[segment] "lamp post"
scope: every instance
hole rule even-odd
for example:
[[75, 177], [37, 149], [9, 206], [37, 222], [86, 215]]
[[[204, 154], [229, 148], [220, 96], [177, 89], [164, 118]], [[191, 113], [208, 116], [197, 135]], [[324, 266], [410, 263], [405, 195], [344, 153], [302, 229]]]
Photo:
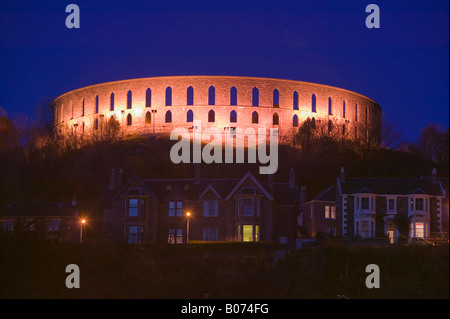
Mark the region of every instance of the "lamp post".
[[80, 238], [80, 244], [82, 244], [83, 232], [83, 226], [86, 222], [86, 219], [82, 218], [84, 219], [81, 219], [81, 223]]
[[186, 242], [189, 243], [189, 222], [191, 214], [192, 213], [188, 212], [186, 213], [187, 219], [187, 238]]

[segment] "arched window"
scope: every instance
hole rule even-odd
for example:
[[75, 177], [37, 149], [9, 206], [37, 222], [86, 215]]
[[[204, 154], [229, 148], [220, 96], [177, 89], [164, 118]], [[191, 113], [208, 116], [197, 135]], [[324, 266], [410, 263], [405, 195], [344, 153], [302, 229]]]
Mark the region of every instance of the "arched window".
[[328, 115], [332, 115], [332, 100], [330, 96], [328, 99]]
[[359, 120], [358, 119], [358, 106], [359, 105], [355, 104], [355, 121]]
[[170, 110], [166, 112], [165, 117], [165, 123], [171, 123], [172, 121], [172, 115]]
[[151, 117], [152, 119], [151, 113], [149, 110], [147, 113], [146, 111], [145, 120], [145, 124], [151, 124]]
[[279, 91], [276, 89], [274, 89], [273, 94], [273, 107], [275, 108], [279, 108]]
[[131, 109], [132, 107], [132, 93], [130, 89], [127, 93], [127, 109]]
[[193, 119], [194, 115], [192, 110], [188, 110], [186, 117], [186, 121], [189, 122], [193, 122]]
[[168, 106], [172, 106], [172, 90], [170, 86], [166, 88], [165, 97], [165, 105]]
[[299, 116], [295, 115], [293, 117], [293, 127], [298, 127], [298, 117]]
[[312, 103], [311, 112], [315, 112], [314, 113], [316, 112], [316, 95], [314, 94], [312, 94]]
[[110, 111], [114, 111], [114, 93], [111, 93], [110, 98]]
[[132, 124], [132, 115], [129, 113], [128, 112], [127, 119], [127, 126], [133, 125]]
[[208, 90], [208, 105], [215, 105], [215, 88], [214, 86], [210, 86]]
[[252, 91], [252, 106], [259, 106], [259, 92], [258, 88], [254, 87]]
[[86, 115], [85, 114], [85, 101], [83, 98], [82, 103], [82, 116]]
[[347, 117], [346, 116], [346, 104], [344, 99], [343, 104], [343, 113], [342, 111], [343, 115], [343, 118]]
[[277, 113], [274, 113], [273, 116], [273, 125], [279, 125], [279, 117]]
[[97, 114], [99, 111], [99, 99], [98, 95], [96, 95], [95, 102], [95, 113]]
[[293, 110], [298, 110], [299, 108], [299, 101], [298, 103], [299, 99], [298, 92], [296, 91], [294, 91], [293, 96]]
[[98, 119], [96, 118], [94, 122], [94, 130], [98, 130]]
[[146, 93], [145, 103], [145, 107], [151, 107], [152, 93], [150, 88], [147, 88]]
[[328, 122], [328, 132], [331, 132], [333, 127], [332, 121], [330, 119]]
[[189, 86], [187, 89], [187, 101], [186, 105], [194, 105], [194, 90], [192, 86]]
[[215, 122], [215, 112], [212, 110], [211, 109], [208, 113], [208, 122]]
[[232, 110], [230, 113], [230, 123], [236, 123], [237, 121], [237, 114], [235, 110]]
[[230, 90], [230, 105], [232, 106], [236, 106], [237, 104], [237, 91], [236, 87], [233, 86]]
[[314, 128], [316, 127], [316, 121], [314, 117], [313, 117], [311, 121], [313, 129]]
[[252, 123], [255, 124], [259, 123], [259, 117], [257, 112], [255, 110], [252, 114]]

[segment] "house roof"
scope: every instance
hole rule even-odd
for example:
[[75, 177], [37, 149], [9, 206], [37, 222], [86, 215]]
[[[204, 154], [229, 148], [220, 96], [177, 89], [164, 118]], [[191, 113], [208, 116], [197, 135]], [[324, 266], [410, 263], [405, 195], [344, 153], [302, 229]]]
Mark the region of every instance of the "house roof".
[[335, 185], [329, 187], [316, 196], [312, 199], [307, 202], [316, 201], [320, 201], [335, 202], [336, 200], [336, 190]]
[[273, 199], [280, 205], [295, 205], [297, 198], [297, 186], [293, 187], [289, 187], [289, 183], [274, 183], [274, 190], [273, 195], [269, 190], [268, 183], [260, 183], [251, 173], [247, 173], [243, 178], [202, 178], [197, 181], [195, 178], [187, 179], [142, 179], [135, 174], [120, 190], [112, 191], [107, 189], [105, 193], [105, 201], [113, 200], [127, 189], [133, 179], [137, 179], [140, 184], [144, 186], [142, 190], [155, 198], [162, 201], [167, 200], [174, 192], [178, 192], [182, 196], [184, 200], [189, 200], [193, 201], [200, 200], [209, 190], [220, 199], [227, 199], [234, 195], [240, 186], [244, 185], [244, 182], [249, 179], [255, 183], [258, 192], [266, 196], [271, 200]]
[[400, 195], [421, 194], [425, 194], [435, 196], [444, 196], [442, 189], [439, 183], [433, 183], [431, 179], [415, 178], [346, 178], [345, 181], [338, 179], [339, 187], [342, 194], [370, 193], [384, 195]]
[[0, 216], [6, 217], [10, 216], [19, 217], [50, 217], [63, 216], [68, 217], [75, 216], [78, 212], [77, 207], [72, 205], [71, 203], [53, 202], [51, 203], [14, 203], [7, 205], [4, 211], [0, 212]]

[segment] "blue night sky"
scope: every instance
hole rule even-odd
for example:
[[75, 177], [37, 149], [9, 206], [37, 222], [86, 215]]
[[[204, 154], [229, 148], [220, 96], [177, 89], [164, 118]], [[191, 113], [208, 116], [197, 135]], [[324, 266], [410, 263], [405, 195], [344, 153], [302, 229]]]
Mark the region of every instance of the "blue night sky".
[[[0, 2], [0, 106], [10, 114], [23, 113], [31, 116], [37, 104], [74, 89], [97, 83], [141, 77], [180, 75], [230, 75], [272, 77], [320, 83], [344, 88], [366, 95], [379, 103], [388, 122], [392, 122], [408, 141], [415, 141], [421, 129], [431, 122], [446, 128], [449, 124], [449, 6], [447, 1], [354, 1], [332, 1], [328, 0], [308, 1], [127, 1], [16, 1]], [[381, 14], [381, 29], [368, 29], [365, 25], [365, 6], [371, 3], [378, 4]], [[71, 3], [78, 4], [81, 12], [81, 29], [67, 29], [65, 7]]]

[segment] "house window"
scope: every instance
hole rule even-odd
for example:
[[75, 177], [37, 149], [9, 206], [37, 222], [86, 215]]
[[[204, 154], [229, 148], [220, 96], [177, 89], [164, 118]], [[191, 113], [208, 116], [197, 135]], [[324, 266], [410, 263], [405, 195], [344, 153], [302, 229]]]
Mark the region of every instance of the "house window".
[[243, 215], [244, 217], [249, 216], [253, 216], [253, 199], [251, 198], [244, 198], [243, 201]]
[[170, 201], [169, 204], [169, 217], [173, 217], [177, 216], [178, 217], [182, 216], [183, 212], [182, 208], [183, 202], [181, 201]]
[[134, 244], [138, 243], [138, 226], [128, 226], [128, 243], [130, 244]]
[[[424, 209], [424, 198], [416, 198], [415, 201], [415, 211], [423, 211]], [[423, 224], [422, 225], [423, 227]]]
[[218, 217], [218, 201], [214, 200], [212, 201], [204, 201], [203, 204], [203, 216], [206, 217]]
[[129, 199], [128, 202], [128, 216], [131, 217], [137, 217], [139, 212], [139, 200], [137, 199]]
[[412, 197], [411, 199], [410, 197], [410, 211], [416, 211], [421, 212], [430, 210], [429, 209], [429, 202], [428, 198], [419, 197], [419, 198]]
[[60, 220], [56, 219], [52, 219], [48, 221], [48, 231], [59, 231], [60, 227]]
[[396, 210], [396, 200], [393, 198], [388, 198], [388, 212], [395, 212]]
[[242, 238], [241, 236], [243, 242], [251, 242], [255, 241], [255, 242], [259, 241], [259, 225], [248, 224], [246, 225], [242, 225]]
[[361, 210], [368, 210], [370, 209], [370, 205], [369, 198], [367, 197], [362, 197], [361, 200]]
[[325, 211], [325, 218], [328, 219], [335, 219], [336, 217], [336, 215], [335, 206], [326, 206], [324, 207]]
[[168, 234], [168, 243], [173, 244], [178, 244], [183, 243], [183, 230], [181, 229], [170, 228]]
[[206, 241], [218, 241], [218, 229], [216, 228], [203, 228], [203, 240]]

